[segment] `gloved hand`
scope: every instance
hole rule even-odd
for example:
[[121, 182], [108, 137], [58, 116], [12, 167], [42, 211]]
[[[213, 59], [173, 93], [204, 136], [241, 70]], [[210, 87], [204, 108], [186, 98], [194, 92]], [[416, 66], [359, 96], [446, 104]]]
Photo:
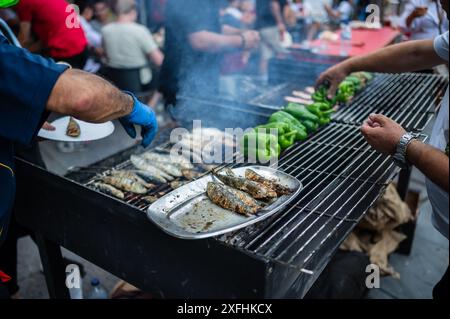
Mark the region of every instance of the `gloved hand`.
[[132, 139], [136, 138], [136, 130], [134, 125], [138, 125], [142, 127], [141, 134], [143, 139], [142, 142], [142, 146], [145, 147], [149, 146], [152, 141], [155, 137], [158, 129], [158, 125], [155, 114], [148, 106], [140, 102], [132, 93], [128, 92], [123, 92], [132, 96], [134, 101], [133, 110], [128, 116], [124, 117], [119, 120], [128, 134]]

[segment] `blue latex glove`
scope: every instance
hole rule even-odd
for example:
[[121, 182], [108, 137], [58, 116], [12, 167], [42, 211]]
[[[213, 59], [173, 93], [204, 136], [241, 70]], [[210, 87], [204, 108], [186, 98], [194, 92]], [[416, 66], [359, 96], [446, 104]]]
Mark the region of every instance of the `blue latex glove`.
[[132, 93], [128, 92], [123, 92], [132, 96], [134, 101], [133, 110], [128, 116], [124, 117], [119, 120], [130, 137], [134, 139], [137, 135], [135, 125], [138, 125], [142, 127], [141, 132], [142, 138], [142, 147], [148, 147], [155, 137], [158, 130], [158, 125], [155, 114], [148, 106], [140, 102]]

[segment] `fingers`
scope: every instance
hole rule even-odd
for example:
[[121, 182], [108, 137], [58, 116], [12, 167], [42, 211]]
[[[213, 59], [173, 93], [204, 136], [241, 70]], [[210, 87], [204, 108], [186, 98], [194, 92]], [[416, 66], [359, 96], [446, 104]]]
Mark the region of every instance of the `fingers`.
[[369, 117], [369, 118], [372, 122], [380, 124], [382, 126], [383, 126], [388, 122], [388, 118], [386, 116], [379, 114], [371, 114]]
[[124, 128], [127, 133], [132, 139], [136, 138], [137, 135], [136, 130], [133, 124], [129, 123], [126, 123], [122, 121], [121, 122]]
[[56, 129], [55, 127], [48, 122], [47, 121], [43, 124], [42, 129], [49, 131], [55, 131]]
[[157, 130], [158, 132], [158, 127], [156, 123], [156, 126], [150, 126], [142, 127], [142, 146], [145, 148], [149, 146], [156, 136]]
[[328, 91], [328, 97], [329, 99], [333, 99], [335, 97], [338, 87], [338, 85], [340, 84], [335, 81], [331, 81], [330, 87]]

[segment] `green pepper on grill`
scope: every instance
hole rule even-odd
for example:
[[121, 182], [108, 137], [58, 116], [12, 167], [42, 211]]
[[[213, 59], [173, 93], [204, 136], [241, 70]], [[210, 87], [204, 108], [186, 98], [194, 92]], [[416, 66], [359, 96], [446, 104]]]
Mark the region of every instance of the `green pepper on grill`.
[[283, 150], [288, 148], [294, 144], [297, 132], [298, 131], [292, 131], [292, 132], [279, 136], [278, 141], [281, 148]]
[[288, 113], [294, 117], [296, 119], [302, 123], [304, 122], [302, 121], [308, 120], [314, 122], [318, 122], [320, 118], [316, 115], [310, 112], [305, 105], [303, 105], [295, 103], [289, 103], [288, 106], [283, 109], [284, 112]]
[[301, 141], [306, 139], [307, 137], [307, 128], [294, 117], [288, 113], [283, 111], [279, 111], [274, 113], [273, 113], [269, 119], [269, 123], [286, 123], [290, 125], [291, 129], [297, 131], [295, 140], [297, 141]]
[[307, 132], [309, 133], [313, 133], [313, 132], [317, 131], [318, 127], [319, 127], [319, 123], [318, 122], [314, 122], [309, 120], [306, 120], [301, 123], [307, 128]]
[[277, 137], [274, 135], [265, 133], [263, 129], [255, 130], [248, 133], [244, 134], [243, 138], [241, 142], [241, 147], [244, 151], [244, 155], [248, 158], [256, 159], [261, 162], [267, 162], [274, 158], [278, 158], [280, 154], [281, 150]]

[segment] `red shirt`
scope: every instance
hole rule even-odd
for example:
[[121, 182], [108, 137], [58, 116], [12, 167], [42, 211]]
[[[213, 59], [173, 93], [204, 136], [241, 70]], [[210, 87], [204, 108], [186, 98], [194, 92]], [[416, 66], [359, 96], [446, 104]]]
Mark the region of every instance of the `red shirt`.
[[73, 10], [65, 0], [20, 0], [17, 6], [17, 14], [22, 22], [30, 22], [33, 31], [46, 48], [50, 56], [57, 59], [68, 58], [78, 55], [87, 47], [87, 41], [78, 19]]

